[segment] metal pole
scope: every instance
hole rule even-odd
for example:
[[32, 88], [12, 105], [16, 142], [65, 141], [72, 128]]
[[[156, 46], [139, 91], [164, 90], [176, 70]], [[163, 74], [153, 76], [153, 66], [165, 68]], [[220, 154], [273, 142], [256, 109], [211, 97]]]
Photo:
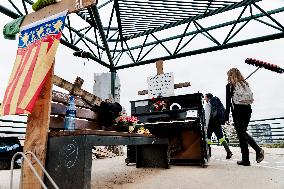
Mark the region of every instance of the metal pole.
[[115, 85], [116, 75], [116, 71], [114, 70], [110, 70], [111, 74], [111, 94], [114, 99], [115, 97]]
[[110, 64], [110, 67], [113, 67], [113, 63], [112, 58], [109, 47], [107, 42], [106, 37], [104, 33], [103, 25], [102, 24], [98, 10], [96, 6], [92, 6], [91, 8], [94, 15], [95, 16], [93, 16], [98, 28], [101, 38], [102, 41], [105, 48], [106, 53]]
[[113, 98], [115, 95], [115, 87], [116, 73], [114, 69], [114, 65], [110, 51], [107, 41], [104, 31], [103, 27], [98, 10], [96, 6], [92, 6], [91, 8], [94, 15], [93, 17], [95, 21], [103, 43], [105, 50], [106, 53], [110, 64], [111, 80], [111, 94]]
[[0, 6], [0, 12], [14, 19], [18, 18], [19, 16], [20, 18], [20, 15], [12, 11], [1, 5]]
[[257, 71], [261, 68], [259, 67], [255, 70], [249, 75], [247, 77], [245, 80], [246, 80], [251, 76]]

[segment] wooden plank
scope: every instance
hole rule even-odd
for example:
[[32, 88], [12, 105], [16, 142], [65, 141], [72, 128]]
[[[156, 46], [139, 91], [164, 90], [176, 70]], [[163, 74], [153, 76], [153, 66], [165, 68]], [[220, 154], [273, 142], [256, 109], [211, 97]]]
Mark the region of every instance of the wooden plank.
[[53, 84], [66, 90], [73, 93], [73, 95], [74, 95], [78, 96], [84, 100], [90, 105], [95, 107], [96, 106], [100, 106], [102, 99], [80, 88], [75, 86], [71, 83], [63, 79], [58, 76], [54, 75], [53, 80]]
[[[50, 72], [47, 76], [47, 79], [41, 91], [38, 99], [35, 104], [35, 106], [32, 112], [28, 117], [26, 133], [24, 148], [24, 151], [32, 151], [43, 165], [45, 165], [47, 144], [48, 130], [49, 130], [50, 114], [51, 109], [50, 105], [51, 101], [52, 85], [52, 78], [54, 67], [53, 65]], [[22, 189], [41, 189], [41, 186], [34, 174], [25, 162], [24, 163], [23, 172]], [[32, 158], [32, 163], [40, 176], [43, 178], [43, 173], [37, 163]]]
[[190, 82], [186, 82], [182, 83], [174, 84], [174, 89], [180, 88], [187, 87], [191, 86]]
[[[80, 10], [81, 9], [76, 8], [75, 4], [76, 0], [61, 0], [61, 1], [55, 4], [50, 5], [39, 10], [35, 12], [31, 13], [27, 15], [26, 16], [21, 26], [25, 26], [32, 23], [48, 17], [50, 16], [66, 10], [68, 10], [68, 13], [76, 12]], [[85, 7], [86, 8], [96, 3], [96, 0], [81, 0], [84, 8]]]
[[[52, 93], [52, 100], [53, 102], [57, 102], [65, 104], [69, 104], [68, 103], [70, 96], [69, 94], [64, 93], [56, 91], [53, 90]], [[88, 109], [92, 109], [93, 107], [89, 105], [83, 100], [79, 97], [75, 96], [74, 101], [75, 99], [75, 105], [78, 107], [80, 107]]]
[[[76, 108], [76, 117], [82, 119], [92, 120], [96, 120], [98, 119], [98, 115], [97, 113], [87, 109]], [[66, 106], [63, 104], [56, 103], [52, 103], [51, 106], [51, 115], [58, 115], [65, 116], [66, 112]]]
[[[75, 128], [76, 129], [87, 129], [98, 130], [102, 129], [99, 123], [100, 122], [95, 122], [84, 120], [76, 119]], [[50, 124], [49, 128], [52, 129], [64, 129], [64, 120], [66, 120], [62, 117], [55, 117], [51, 116], [50, 119]]]
[[163, 70], [163, 60], [158, 60], [156, 63], [157, 75], [163, 74], [164, 73]]
[[153, 135], [146, 135], [134, 133], [122, 132], [111, 131], [97, 130], [77, 130], [75, 131], [62, 131], [50, 132], [49, 135], [50, 137], [57, 136], [67, 136], [84, 135], [90, 135], [107, 136], [120, 136], [137, 137], [146, 137], [155, 138], [155, 136]]

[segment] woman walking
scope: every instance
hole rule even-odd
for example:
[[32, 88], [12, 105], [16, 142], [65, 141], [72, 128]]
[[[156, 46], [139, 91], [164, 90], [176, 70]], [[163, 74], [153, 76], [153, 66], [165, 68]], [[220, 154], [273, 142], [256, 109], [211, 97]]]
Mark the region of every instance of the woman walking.
[[248, 144], [255, 150], [256, 154], [256, 160], [259, 164], [264, 158], [264, 150], [258, 146], [254, 139], [247, 133], [247, 129], [251, 116], [252, 111], [251, 106], [252, 101], [253, 103], [253, 95], [249, 87], [248, 82], [244, 78], [241, 73], [237, 68], [232, 68], [227, 72], [228, 78], [228, 83], [226, 86], [226, 121], [230, 120], [229, 119], [229, 114], [231, 109], [232, 113], [235, 129], [237, 133], [240, 145], [242, 156], [242, 160], [237, 162], [238, 165], [250, 166], [249, 155]]

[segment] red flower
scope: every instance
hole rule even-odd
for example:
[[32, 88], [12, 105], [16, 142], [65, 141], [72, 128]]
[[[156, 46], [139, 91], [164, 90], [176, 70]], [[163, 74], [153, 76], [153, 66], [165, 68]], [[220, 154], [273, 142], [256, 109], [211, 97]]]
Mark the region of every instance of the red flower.
[[129, 126], [135, 124], [139, 121], [137, 118], [138, 117], [130, 116], [123, 115], [119, 117], [115, 120], [115, 124], [119, 126]]

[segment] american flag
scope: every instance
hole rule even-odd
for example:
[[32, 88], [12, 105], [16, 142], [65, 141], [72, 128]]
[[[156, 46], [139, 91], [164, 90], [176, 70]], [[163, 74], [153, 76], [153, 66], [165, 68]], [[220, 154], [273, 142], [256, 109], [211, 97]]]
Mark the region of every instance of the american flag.
[[60, 13], [49, 17], [21, 28], [16, 59], [14, 65], [4, 97], [1, 109], [1, 115], [22, 114], [27, 114], [31, 112], [48, 74], [50, 72], [60, 40], [64, 26], [65, 19], [67, 11]]

